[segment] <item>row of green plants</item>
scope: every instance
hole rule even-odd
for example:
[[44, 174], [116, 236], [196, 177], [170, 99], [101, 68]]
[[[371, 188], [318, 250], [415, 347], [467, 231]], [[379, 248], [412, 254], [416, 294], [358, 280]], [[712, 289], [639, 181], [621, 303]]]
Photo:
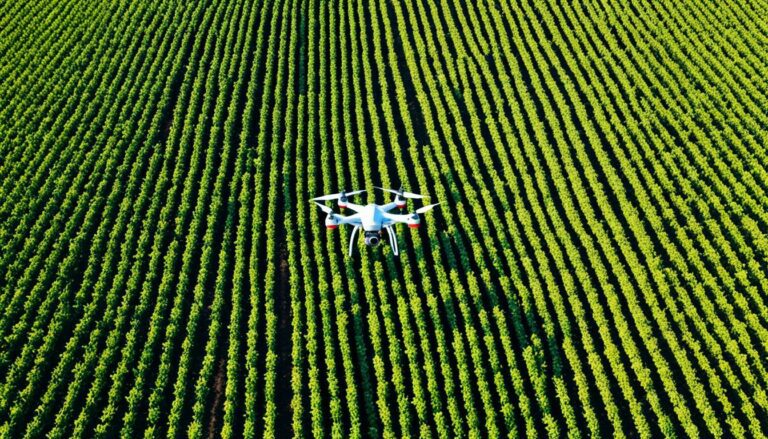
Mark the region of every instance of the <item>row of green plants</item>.
[[[396, 437], [599, 436], [762, 436], [768, 411], [768, 310], [765, 306], [768, 208], [764, 127], [767, 123], [764, 40], [754, 31], [768, 29], [768, 22], [752, 6], [591, 0], [577, 5], [525, 1], [438, 4], [434, 0], [262, 2], [213, 2], [180, 8], [173, 4], [72, 2], [3, 5], [0, 51], [10, 54], [0, 73], [0, 308], [0, 433], [7, 436], [270, 436]], [[346, 257], [350, 229], [324, 230], [324, 214], [305, 200], [319, 194], [399, 184], [443, 203], [418, 231], [398, 229], [402, 253], [395, 259], [388, 248], [355, 248], [353, 258]], [[354, 202], [381, 201], [380, 194], [364, 194]]]
[[[45, 374], [45, 370], [49, 365], [51, 350], [59, 337], [67, 333], [61, 327], [80, 310], [76, 306], [73, 310], [73, 294], [70, 277], [71, 271], [78, 263], [78, 256], [81, 252], [87, 238], [87, 234], [81, 231], [76, 240], [68, 247], [69, 251], [62, 264], [48, 297], [59, 300], [53, 320], [46, 331], [45, 326], [46, 322], [45, 313], [38, 314], [34, 325], [39, 329], [34, 330], [32, 338], [25, 341], [24, 349], [21, 356], [16, 359], [14, 371], [23, 371], [24, 360], [30, 361], [34, 360], [35, 367], [29, 373], [26, 386], [21, 394], [20, 405], [16, 405], [12, 411], [13, 415], [7, 426], [12, 427], [19, 419], [13, 417], [22, 415], [32, 408], [27, 404], [34, 401], [33, 397]], [[107, 200], [107, 212], [114, 212], [121, 203], [117, 202], [116, 194], [122, 193], [125, 189], [120, 182], [113, 186], [110, 196]], [[95, 200], [91, 205], [91, 210], [87, 218], [97, 218], [96, 213], [99, 205]], [[126, 217], [125, 212], [126, 204], [122, 203], [122, 211], [117, 223], [124, 225]], [[136, 172], [136, 177], [128, 184], [129, 188], [137, 186], [136, 181], [141, 176], [143, 172]], [[45, 341], [36, 353], [38, 344], [34, 340], [38, 336]], [[111, 213], [100, 225], [110, 225], [109, 221], [116, 213]], [[97, 237], [103, 242], [104, 227], [100, 227]], [[138, 160], [134, 163], [138, 170], [146, 162]], [[92, 248], [97, 253], [103, 250], [103, 246], [97, 245]], [[154, 158], [153, 162], [155, 171], [160, 160]], [[106, 190], [108, 180], [103, 180], [100, 184]], [[133, 141], [134, 149], [138, 148], [139, 141]], [[169, 61], [162, 63], [158, 61], [157, 68], [162, 64], [170, 65]], [[89, 219], [85, 225], [93, 223], [96, 219]], [[5, 389], [10, 392], [10, 383]], [[148, 154], [144, 152], [142, 156], [146, 158]], [[148, 125], [148, 121], [144, 121], [144, 126]], [[149, 118], [154, 112], [144, 117]], [[56, 259], [52, 258], [51, 262], [55, 263]], [[62, 381], [55, 384], [66, 384]], [[146, 152], [148, 147], [142, 147]], [[101, 198], [107, 198], [105, 193]], [[64, 360], [70, 359], [65, 355]], [[161, 153], [156, 157], [162, 157]], [[9, 378], [15, 376], [11, 374]]]

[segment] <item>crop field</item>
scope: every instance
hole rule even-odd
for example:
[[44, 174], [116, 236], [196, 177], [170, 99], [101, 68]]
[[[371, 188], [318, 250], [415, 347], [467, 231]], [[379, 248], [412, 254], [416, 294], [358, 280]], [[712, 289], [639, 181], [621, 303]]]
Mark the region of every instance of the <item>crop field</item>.
[[[768, 5], [765, 0], [573, 0], [200, 0], [0, 0], [0, 437], [326, 437], [765, 437], [768, 433]], [[409, 202], [408, 212], [428, 203], [442, 203], [415, 229], [399, 226], [399, 257], [387, 246], [346, 248], [351, 229], [325, 230], [323, 213], [308, 199], [342, 190], [368, 189], [355, 203], [391, 201], [373, 186], [401, 186], [431, 198]]]

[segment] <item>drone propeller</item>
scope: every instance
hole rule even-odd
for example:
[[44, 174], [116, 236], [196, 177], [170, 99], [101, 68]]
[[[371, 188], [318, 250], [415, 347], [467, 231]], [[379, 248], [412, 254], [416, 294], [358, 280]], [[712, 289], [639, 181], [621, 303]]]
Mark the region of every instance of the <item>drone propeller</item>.
[[421, 199], [427, 197], [424, 195], [418, 194], [410, 192], [404, 191], [402, 189], [398, 190], [389, 189], [375, 186], [373, 186], [377, 189], [395, 194], [400, 196], [404, 198], [415, 199]]
[[415, 211], [416, 214], [419, 214], [427, 212], [432, 209], [436, 206], [440, 204], [441, 203], [434, 203], [436, 204], [432, 204], [424, 206], [420, 208]]
[[321, 208], [321, 210], [329, 215], [333, 215], [333, 209], [327, 206], [320, 203], [314, 202], [315, 204]]
[[354, 195], [365, 192], [365, 190], [358, 190], [349, 192], [341, 191], [340, 193], [327, 195], [322, 196], [311, 199], [311, 201], [324, 201], [340, 199], [345, 199], [346, 197]]

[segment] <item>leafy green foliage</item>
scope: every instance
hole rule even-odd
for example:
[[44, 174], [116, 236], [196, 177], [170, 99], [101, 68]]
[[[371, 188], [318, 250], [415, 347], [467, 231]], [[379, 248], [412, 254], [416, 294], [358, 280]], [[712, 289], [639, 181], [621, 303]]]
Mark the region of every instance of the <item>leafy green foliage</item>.
[[[0, 348], [0, 436], [5, 437], [424, 437], [762, 437], [768, 434], [768, 147], [768, 96], [765, 5], [759, 2], [544, 1], [316, 0], [78, 2], [33, 0], [0, 4]], [[345, 254], [350, 230], [325, 231], [322, 213], [305, 201], [318, 194], [399, 184], [442, 203], [419, 230], [402, 229], [399, 258], [386, 245]]]

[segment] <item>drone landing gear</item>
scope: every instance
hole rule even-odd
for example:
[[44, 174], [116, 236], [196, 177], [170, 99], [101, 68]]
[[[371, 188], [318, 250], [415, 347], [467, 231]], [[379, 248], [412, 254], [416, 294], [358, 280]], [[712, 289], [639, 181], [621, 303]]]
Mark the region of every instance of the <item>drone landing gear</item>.
[[393, 227], [392, 226], [389, 226], [385, 227], [387, 230], [390, 243], [394, 255], [397, 256], [399, 255], [399, 250], [397, 244], [397, 238]]
[[355, 225], [353, 228], [352, 232], [349, 239], [349, 246], [348, 255], [351, 256], [353, 251], [355, 240], [356, 235], [360, 228], [360, 226]]

